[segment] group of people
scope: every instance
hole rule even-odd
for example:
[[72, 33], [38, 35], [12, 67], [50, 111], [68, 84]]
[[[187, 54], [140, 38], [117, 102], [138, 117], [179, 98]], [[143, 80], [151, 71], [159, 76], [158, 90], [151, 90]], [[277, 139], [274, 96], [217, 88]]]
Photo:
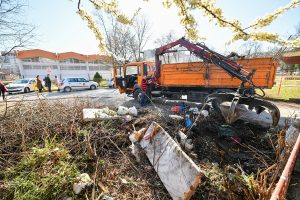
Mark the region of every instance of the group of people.
[[[43, 80], [45, 83], [45, 87], [47, 87], [48, 91], [48, 92], [52, 92], [51, 88], [52, 86], [52, 80], [50, 79], [50, 75], [48, 74]], [[44, 87], [40, 78], [39, 79], [39, 75], [37, 75], [36, 80], [37, 85], [36, 85], [40, 93], [41, 93], [44, 88]], [[57, 76], [55, 76], [55, 78], [54, 82], [57, 87], [59, 87], [59, 80]]]

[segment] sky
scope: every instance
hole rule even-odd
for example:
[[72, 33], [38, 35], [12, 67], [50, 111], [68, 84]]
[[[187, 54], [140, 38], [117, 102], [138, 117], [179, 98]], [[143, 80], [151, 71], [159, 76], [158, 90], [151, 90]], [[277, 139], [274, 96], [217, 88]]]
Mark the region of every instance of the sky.
[[[23, 20], [36, 26], [37, 38], [33, 45], [28, 48], [32, 49], [37, 48], [54, 52], [66, 52], [71, 51], [86, 54], [92, 54], [99, 53], [98, 47], [98, 43], [92, 32], [88, 27], [86, 22], [82, 20], [77, 13], [77, 0], [26, 0], [27, 6], [23, 15]], [[150, 0], [147, 2], [140, 0], [119, 0], [121, 10], [130, 17], [138, 7], [141, 7], [141, 12], [149, 21], [151, 25], [151, 37], [145, 48], [146, 49], [156, 48], [154, 40], [172, 31], [179, 38], [184, 36], [184, 30], [179, 22], [180, 20], [177, 14], [177, 8], [173, 7], [169, 9], [164, 8], [160, 0]], [[217, 0], [216, 3], [218, 7], [222, 8], [227, 19], [239, 19], [245, 27], [248, 25], [256, 18], [272, 11], [281, 6], [288, 4], [289, 0], [247, 0], [242, 1], [238, 0]], [[226, 50], [235, 51], [243, 42], [237, 42], [228, 46], [224, 45], [231, 39], [232, 35], [230, 30], [216, 26], [214, 22], [209, 22], [208, 18], [202, 16], [201, 11], [193, 11], [198, 24], [198, 33], [206, 38], [205, 43], [216, 51], [223, 52]], [[295, 30], [295, 26], [300, 22], [300, 6], [287, 12], [277, 19], [268, 27], [263, 30], [279, 33], [284, 38], [288, 38], [291, 33]], [[91, 4], [86, 0], [81, 0], [83, 6], [91, 13], [95, 12]]]

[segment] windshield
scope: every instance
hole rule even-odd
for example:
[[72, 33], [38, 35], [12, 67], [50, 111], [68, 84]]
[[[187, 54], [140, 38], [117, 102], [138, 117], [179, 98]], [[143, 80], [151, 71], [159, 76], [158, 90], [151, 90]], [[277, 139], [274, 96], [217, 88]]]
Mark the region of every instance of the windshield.
[[138, 67], [136, 66], [127, 66], [126, 69], [126, 75], [138, 74]]
[[16, 84], [25, 84], [29, 82], [29, 80], [23, 79], [19, 79], [21, 80], [17, 80], [12, 83]]

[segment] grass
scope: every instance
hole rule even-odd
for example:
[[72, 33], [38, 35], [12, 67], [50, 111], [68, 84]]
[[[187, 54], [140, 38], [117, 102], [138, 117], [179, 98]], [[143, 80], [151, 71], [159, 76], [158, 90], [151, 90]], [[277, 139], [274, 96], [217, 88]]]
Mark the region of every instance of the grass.
[[296, 99], [300, 99], [300, 86], [298, 87], [284, 87], [286, 86], [281, 87], [281, 89], [279, 95], [278, 94], [279, 87], [277, 86], [275, 86], [271, 89], [265, 89], [266, 97], [272, 98], [274, 99], [278, 99], [289, 100], [291, 98]]
[[39, 200], [42, 199], [46, 200], [57, 199], [62, 199], [68, 196], [72, 196], [72, 186], [75, 179], [79, 172], [74, 164], [70, 160], [70, 156], [67, 150], [61, 145], [47, 145], [43, 148], [34, 148], [16, 166], [9, 168], [4, 172], [5, 176], [5, 184], [8, 189], [5, 199]]
[[288, 100], [291, 98], [296, 99], [300, 99], [300, 81], [294, 80], [285, 80], [283, 79], [281, 83], [281, 88], [278, 96], [279, 85], [280, 83], [280, 78], [278, 79], [276, 79], [276, 85], [274, 85], [272, 89], [265, 89], [266, 97], [268, 97], [274, 99], [279, 99]]

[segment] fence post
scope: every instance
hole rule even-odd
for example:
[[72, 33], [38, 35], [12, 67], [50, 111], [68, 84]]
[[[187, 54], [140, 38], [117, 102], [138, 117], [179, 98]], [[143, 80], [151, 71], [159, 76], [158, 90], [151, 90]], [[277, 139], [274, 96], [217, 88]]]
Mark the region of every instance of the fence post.
[[283, 74], [281, 77], [279, 86], [277, 96], [279, 96], [281, 88], [283, 78]]

